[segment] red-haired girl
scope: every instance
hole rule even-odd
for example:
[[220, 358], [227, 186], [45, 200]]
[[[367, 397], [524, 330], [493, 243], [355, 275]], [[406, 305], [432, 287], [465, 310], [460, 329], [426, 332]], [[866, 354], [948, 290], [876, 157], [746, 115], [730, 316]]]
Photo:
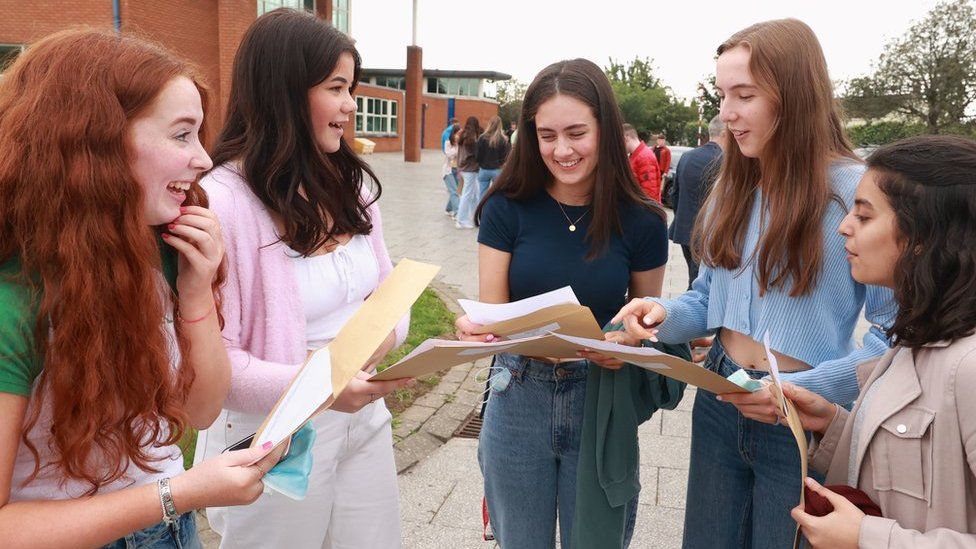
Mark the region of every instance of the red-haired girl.
[[221, 341], [216, 291], [224, 251], [219, 227], [196, 180], [212, 164], [201, 143], [206, 92], [190, 67], [160, 48], [137, 39], [106, 32], [66, 31], [41, 40], [16, 61], [0, 83], [0, 526], [4, 547], [46, 546], [199, 547], [190, 510], [208, 505], [252, 502], [262, 491], [261, 478], [277, 457], [258, 449], [223, 454], [185, 473], [177, 442], [189, 427], [204, 428], [216, 417], [229, 386], [229, 363]]

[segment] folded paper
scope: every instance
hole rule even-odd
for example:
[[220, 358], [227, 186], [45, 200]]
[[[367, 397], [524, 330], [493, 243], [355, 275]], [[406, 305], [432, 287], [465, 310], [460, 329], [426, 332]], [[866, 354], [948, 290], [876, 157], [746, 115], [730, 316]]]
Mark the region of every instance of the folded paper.
[[335, 396], [339, 395], [381, 346], [403, 316], [409, 313], [410, 308], [437, 273], [441, 267], [403, 259], [344, 325], [330, 343], [312, 353], [256, 433], [251, 446], [261, 446], [268, 442], [275, 446], [281, 443], [312, 417], [331, 406]]

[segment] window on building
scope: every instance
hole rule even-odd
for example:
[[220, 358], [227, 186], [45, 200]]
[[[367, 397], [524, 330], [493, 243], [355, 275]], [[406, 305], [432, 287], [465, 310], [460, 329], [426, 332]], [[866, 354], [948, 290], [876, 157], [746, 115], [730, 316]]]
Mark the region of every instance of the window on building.
[[344, 33], [349, 34], [349, 0], [332, 0], [332, 25]]
[[257, 0], [257, 15], [260, 16], [266, 13], [282, 7], [315, 13], [315, 0]]
[[468, 96], [478, 96], [479, 79], [473, 78], [427, 78], [427, 92], [437, 94]]
[[20, 55], [24, 48], [22, 45], [6, 44], [0, 44], [0, 73], [4, 72], [9, 65]]
[[381, 134], [394, 135], [398, 133], [398, 102], [394, 100], [389, 100], [370, 97], [358, 96], [356, 100], [357, 104], [355, 127], [357, 134]]
[[391, 76], [377, 76], [375, 79], [375, 85], [382, 86], [404, 90], [406, 89], [405, 77]]

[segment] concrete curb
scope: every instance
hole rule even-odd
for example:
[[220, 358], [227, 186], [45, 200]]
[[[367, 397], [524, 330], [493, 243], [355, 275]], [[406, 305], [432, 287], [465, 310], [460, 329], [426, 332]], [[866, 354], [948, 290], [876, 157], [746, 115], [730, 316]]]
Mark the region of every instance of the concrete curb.
[[[468, 363], [452, 367], [431, 391], [418, 399], [398, 416], [393, 432], [394, 440], [394, 455], [398, 474], [405, 472], [449, 440], [467, 416], [481, 404], [490, 359], [483, 359], [473, 363]], [[455, 316], [463, 314], [457, 302], [463, 295], [454, 287], [438, 279], [431, 284], [431, 288]]]

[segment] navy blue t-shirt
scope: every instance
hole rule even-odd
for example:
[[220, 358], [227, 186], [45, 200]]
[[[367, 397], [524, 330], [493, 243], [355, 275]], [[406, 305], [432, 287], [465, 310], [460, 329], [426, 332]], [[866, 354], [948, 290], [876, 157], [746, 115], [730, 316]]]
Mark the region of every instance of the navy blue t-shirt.
[[622, 206], [620, 214], [622, 234], [612, 233], [608, 246], [596, 259], [586, 260], [589, 249], [585, 236], [591, 221], [590, 206], [561, 205], [564, 211], [574, 221], [583, 216], [572, 233], [568, 228], [570, 224], [555, 201], [545, 190], [526, 200], [512, 200], [500, 194], [493, 194], [485, 203], [480, 220], [479, 243], [512, 254], [509, 272], [510, 301], [515, 301], [570, 285], [582, 304], [589, 307], [602, 327], [625, 303], [631, 273], [650, 270], [666, 264], [668, 257], [667, 223], [654, 212], [636, 204]]

